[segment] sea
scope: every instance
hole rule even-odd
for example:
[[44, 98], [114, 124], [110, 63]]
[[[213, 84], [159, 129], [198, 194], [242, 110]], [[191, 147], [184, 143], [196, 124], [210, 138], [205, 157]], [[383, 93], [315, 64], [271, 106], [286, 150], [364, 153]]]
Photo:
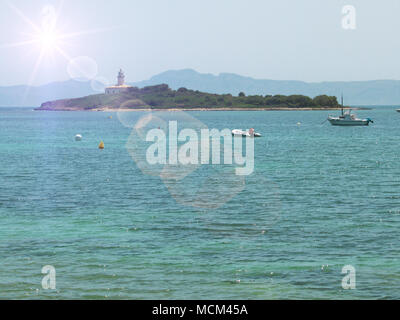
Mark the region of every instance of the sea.
[[[97, 112], [41, 112], [28, 108], [0, 108], [0, 299], [400, 299], [400, 147], [400, 115], [394, 106], [369, 106], [371, 110], [357, 110], [357, 116], [375, 120], [369, 127], [335, 127], [326, 122], [327, 116], [341, 111], [203, 111], [169, 112], [168, 116], [138, 112], [113, 113]], [[152, 166], [146, 162], [146, 143], [143, 127], [165, 127], [168, 117], [184, 128], [246, 129], [253, 128], [263, 136], [254, 140], [254, 171], [246, 176], [237, 176], [235, 164], [209, 164], [185, 166]], [[82, 141], [75, 141], [75, 134], [82, 134]], [[105, 146], [102, 151], [97, 147], [102, 140]]]

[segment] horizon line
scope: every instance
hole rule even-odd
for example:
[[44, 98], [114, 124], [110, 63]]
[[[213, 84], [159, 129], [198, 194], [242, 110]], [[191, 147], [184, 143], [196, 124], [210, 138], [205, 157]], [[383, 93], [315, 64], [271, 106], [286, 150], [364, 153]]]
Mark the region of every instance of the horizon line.
[[[148, 81], [155, 77], [163, 74], [169, 72], [173, 72], [192, 71], [197, 74], [201, 75], [212, 76], [216, 78], [220, 77], [224, 75], [232, 75], [253, 80], [260, 81], [265, 81], [288, 82], [299, 82], [309, 84], [332, 83], [348, 83], [365, 82], [388, 81], [400, 81], [400, 79], [391, 79], [387, 78], [383, 79], [356, 80], [332, 80], [310, 81], [287, 79], [283, 80], [267, 78], [256, 78], [235, 73], [227, 72], [220, 72], [219, 74], [207, 73], [198, 72], [197, 70], [189, 68], [185, 68], [183, 69], [169, 69], [156, 74], [147, 79], [132, 82], [128, 81], [127, 83], [131, 84], [135, 84]], [[70, 78], [71, 79], [60, 80], [56, 80], [34, 85], [22, 84], [0, 85], [0, 88], [17, 87], [29, 87], [36, 88], [56, 83], [60, 83], [72, 81], [86, 83], [97, 79], [92, 79], [84, 81], [75, 80]]]

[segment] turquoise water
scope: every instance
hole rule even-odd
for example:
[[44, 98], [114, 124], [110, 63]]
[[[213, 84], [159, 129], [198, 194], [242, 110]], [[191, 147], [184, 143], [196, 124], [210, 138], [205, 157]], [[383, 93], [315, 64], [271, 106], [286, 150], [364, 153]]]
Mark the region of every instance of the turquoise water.
[[[144, 174], [129, 153], [126, 145], [133, 129], [123, 125], [116, 114], [81, 112], [34, 112], [29, 109], [0, 108], [0, 298], [13, 299], [245, 299], [351, 299], [400, 298], [400, 256], [398, 227], [400, 223], [400, 114], [395, 112], [395, 106], [356, 112], [361, 117], [371, 117], [376, 123], [368, 127], [332, 127], [327, 123], [320, 125], [332, 111], [252, 112], [187, 112], [190, 116], [213, 128], [255, 128], [265, 136], [255, 140], [255, 171], [241, 182], [229, 173], [234, 166], [202, 166], [182, 180], [166, 183], [159, 176]], [[356, 268], [356, 290], [342, 290], [342, 267], [349, 264]], [[56, 290], [43, 290], [41, 268], [50, 264], [56, 268]], [[219, 208], [200, 208], [213, 193], [222, 202]], [[242, 183], [242, 190], [229, 199], [229, 190]], [[131, 113], [121, 117], [135, 121], [143, 114]], [[96, 149], [101, 139], [105, 142], [105, 151]], [[80, 142], [75, 142], [74, 137], [78, 132], [85, 138]]]

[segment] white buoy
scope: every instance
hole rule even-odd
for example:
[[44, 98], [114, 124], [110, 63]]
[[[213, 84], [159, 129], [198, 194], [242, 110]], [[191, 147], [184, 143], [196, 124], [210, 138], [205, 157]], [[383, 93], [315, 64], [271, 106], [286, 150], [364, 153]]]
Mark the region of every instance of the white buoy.
[[77, 141], [81, 141], [82, 139], [82, 135], [78, 134], [75, 136], [75, 140]]
[[299, 122], [298, 121], [297, 126], [300, 126], [301, 124], [301, 122]]

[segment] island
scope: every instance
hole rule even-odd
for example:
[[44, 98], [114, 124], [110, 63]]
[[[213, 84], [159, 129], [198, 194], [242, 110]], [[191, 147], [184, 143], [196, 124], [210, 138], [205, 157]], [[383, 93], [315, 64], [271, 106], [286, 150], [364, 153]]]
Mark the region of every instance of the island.
[[335, 96], [320, 95], [314, 98], [302, 95], [268, 95], [264, 96], [260, 95], [253, 95], [247, 96], [242, 91], [237, 97], [230, 94], [213, 94], [182, 88], [175, 90], [171, 89], [167, 84], [159, 84], [161, 85], [149, 86], [142, 88], [124, 86], [121, 90], [117, 91], [113, 90], [103, 94], [97, 94], [79, 98], [57, 100], [46, 102], [34, 110], [61, 111], [135, 111], [152, 109], [153, 110], [295, 110], [334, 109], [341, 108]]

